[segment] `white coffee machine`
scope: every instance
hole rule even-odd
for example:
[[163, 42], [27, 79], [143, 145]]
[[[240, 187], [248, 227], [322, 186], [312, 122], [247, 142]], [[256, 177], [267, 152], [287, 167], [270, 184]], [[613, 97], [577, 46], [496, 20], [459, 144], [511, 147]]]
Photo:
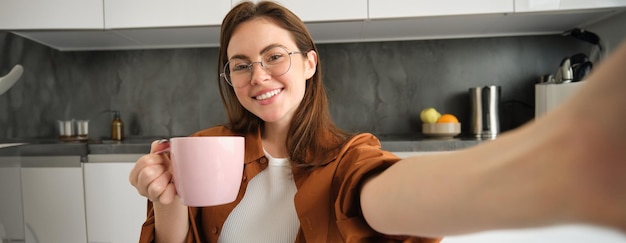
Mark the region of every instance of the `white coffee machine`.
[[585, 84], [587, 82], [581, 81], [582, 82], [558, 83], [539, 83], [535, 85], [535, 118], [536, 118], [551, 110], [560, 104], [568, 98]]

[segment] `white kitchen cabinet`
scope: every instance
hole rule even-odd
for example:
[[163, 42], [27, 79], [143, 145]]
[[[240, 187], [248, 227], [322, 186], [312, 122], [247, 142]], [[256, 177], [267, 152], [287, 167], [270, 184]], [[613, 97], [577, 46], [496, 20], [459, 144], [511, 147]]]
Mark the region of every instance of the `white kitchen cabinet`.
[[[438, 1], [416, 0], [350, 0], [342, 1], [322, 0], [316, 1], [276, 0], [297, 14], [306, 24], [316, 43], [328, 43], [468, 38], [559, 34], [575, 27], [583, 28], [626, 10], [626, 0], [464, 0], [442, 0]], [[102, 0], [102, 8], [97, 16], [105, 25], [97, 30], [70, 31], [51, 21], [54, 31], [25, 30], [12, 32], [18, 35], [62, 51], [85, 50], [116, 50], [174, 48], [219, 47], [220, 24], [224, 15], [241, 0], [188, 0], [173, 2], [140, 0], [136, 1]], [[15, 11], [10, 11], [0, 8], [0, 28], [9, 19], [4, 12], [12, 12], [9, 16], [31, 15], [27, 9], [14, 7]], [[74, 4], [72, 8], [82, 13], [81, 6]], [[13, 4], [23, 2], [18, 0], [5, 0]], [[87, 21], [82, 19], [74, 22], [79, 25]]]
[[555, 11], [584, 10], [602, 9], [611, 8], [617, 8], [626, 7], [626, 0], [595, 0], [591, 1], [587, 0], [515, 0], [515, 12], [519, 13], [528, 12]]
[[418, 17], [439, 16], [464, 15], [483, 14], [497, 14], [510, 13], [514, 11], [514, 0], [441, 0], [437, 1], [425, 0], [368, 0], [369, 4], [369, 19]]
[[[359, 20], [364, 20], [368, 17], [367, 13], [368, 5], [367, 0], [346, 0], [342, 1], [330, 0], [304, 1], [298, 0], [275, 0], [292, 11], [305, 22], [334, 21]], [[239, 2], [238, 0], [233, 0], [233, 6]]]
[[24, 229], [22, 207], [20, 169], [20, 160], [19, 156], [0, 156], [0, 242], [22, 242], [24, 239]]
[[[367, 0], [347, 0], [343, 1], [325, 0], [312, 1], [290, 0], [276, 0], [276, 2], [286, 7], [297, 15], [300, 19], [304, 21], [309, 31], [316, 43], [358, 42], [362, 40], [362, 32], [366, 21], [368, 17], [368, 7]], [[240, 0], [233, 0], [233, 6], [240, 2]]]
[[223, 18], [231, 7], [231, 0], [187, 0], [177, 1], [155, 0], [136, 0], [132, 1], [118, 0], [104, 0], [104, 9], [105, 29], [143, 28], [164, 27], [216, 26], [220, 26]]
[[518, 25], [525, 20], [511, 18], [508, 14], [514, 12], [514, 0], [442, 0], [438, 1], [420, 0], [369, 0], [369, 20], [362, 32], [362, 39], [373, 41], [459, 38], [476, 38], [480, 37], [536, 34], [537, 27], [531, 33]]
[[83, 242], [87, 241], [83, 180], [80, 156], [28, 156], [21, 158], [21, 176], [25, 239], [25, 243], [54, 243]]
[[575, 27], [584, 27], [594, 23], [624, 10], [624, 8], [608, 8], [598, 9], [589, 7], [584, 9], [573, 11], [568, 10], [532, 13], [514, 13], [514, 0], [501, 1], [487, 0], [476, 0], [468, 1], [456, 0], [434, 1], [420, 1], [398, 0], [394, 1], [370, 0], [370, 19], [366, 24], [362, 32], [362, 39], [372, 41], [465, 38], [474, 38], [504, 36], [517, 36], [559, 34]]
[[141, 227], [146, 218], [146, 199], [138, 194], [136, 190], [130, 183], [128, 179], [129, 174], [135, 162], [141, 155], [129, 154], [96, 155], [90, 154], [88, 157], [88, 162], [83, 164], [85, 188], [86, 212], [87, 220], [88, 242], [98, 242], [116, 243], [137, 242], [139, 239]]
[[0, 3], [0, 30], [4, 30], [35, 29], [39, 30], [46, 29], [102, 29], [104, 25], [103, 12], [103, 0], [60, 0], [56, 1], [34, 0], [2, 0]]

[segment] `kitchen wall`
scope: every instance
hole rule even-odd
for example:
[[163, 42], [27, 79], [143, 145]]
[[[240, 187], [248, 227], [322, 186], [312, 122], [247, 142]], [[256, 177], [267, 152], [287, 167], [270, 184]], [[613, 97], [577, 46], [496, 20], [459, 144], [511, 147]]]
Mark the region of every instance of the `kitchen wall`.
[[622, 42], [626, 41], [626, 29], [623, 27], [626, 22], [626, 13], [623, 13], [612, 16], [605, 20], [589, 26], [587, 26], [584, 28], [597, 34], [601, 37], [601, 42], [606, 52], [602, 54], [605, 55], [612, 50], [618, 46]]
[[610, 17], [604, 21], [599, 22], [595, 24], [588, 26], [585, 28], [601, 36], [601, 41], [606, 50], [610, 52], [613, 49], [626, 40], [626, 31], [623, 27], [626, 22], [626, 13], [622, 13]]
[[[63, 119], [89, 119], [90, 138], [105, 138], [110, 136], [111, 110], [120, 110], [126, 126], [126, 137], [164, 137], [185, 135], [226, 121], [216, 85], [216, 48], [70, 52], [60, 52], [7, 32], [0, 32], [0, 75], [6, 74], [14, 64], [21, 63], [25, 69], [23, 77], [11, 90], [0, 96], [0, 138], [57, 138], [56, 121]], [[534, 84], [540, 75], [553, 73], [563, 57], [579, 52], [589, 52], [590, 46], [570, 37], [552, 36], [499, 37], [495, 38], [427, 40], [392, 42], [322, 44], [318, 46], [333, 117], [340, 127], [352, 132], [371, 132], [382, 137], [394, 137], [411, 138], [420, 136], [419, 111], [426, 107], [434, 107], [445, 113], [453, 113], [460, 118], [464, 133], [469, 128], [468, 87], [496, 84], [502, 86], [501, 121], [503, 130], [508, 130], [530, 120], [534, 115]]]

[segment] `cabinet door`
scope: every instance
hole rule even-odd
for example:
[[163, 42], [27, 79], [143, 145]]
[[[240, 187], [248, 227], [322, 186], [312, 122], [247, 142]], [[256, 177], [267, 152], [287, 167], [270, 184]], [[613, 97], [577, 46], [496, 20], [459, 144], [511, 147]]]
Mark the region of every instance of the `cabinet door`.
[[85, 219], [85, 207], [82, 171], [79, 156], [55, 156], [53, 157], [22, 157], [21, 167], [22, 193], [25, 237], [26, 243], [36, 243], [41, 242], [52, 243], [87, 242]]
[[441, 0], [437, 1], [425, 0], [369, 0], [369, 17], [373, 19], [380, 18], [398, 18], [413, 17], [438, 16], [480, 14], [505, 13], [513, 13], [513, 8], [514, 0]]
[[139, 238], [141, 227], [146, 218], [146, 199], [138, 194], [135, 188], [130, 185], [128, 178], [130, 171], [139, 155], [123, 155], [125, 162], [117, 162], [121, 160], [106, 159], [110, 155], [103, 155], [100, 157], [105, 157], [104, 161], [96, 156], [89, 155], [89, 162], [83, 164], [84, 173], [86, 204], [88, 238], [89, 242], [101, 242], [116, 243], [137, 242]]
[[20, 169], [20, 160], [18, 156], [0, 156], [0, 238], [0, 242], [22, 242], [24, 239], [24, 230], [22, 208]]
[[102, 29], [104, 26], [103, 13], [103, 0], [60, 0], [56, 1], [34, 0], [2, 0], [0, 3], [0, 29], [6, 30], [33, 29]]
[[177, 1], [155, 0], [136, 0], [132, 1], [118, 0], [104, 0], [105, 17], [105, 29], [128, 28], [159, 27], [194, 26], [220, 25], [223, 18], [230, 9], [231, 5], [231, 0], [185, 0]]
[[608, 8], [613, 8], [626, 7], [626, 0], [595, 0], [591, 1], [587, 0], [515, 0], [515, 12], [524, 12], [547, 11], [579, 10], [587, 9], [585, 10]]
[[[328, 0], [306, 1], [296, 0], [278, 0], [276, 1], [292, 11], [305, 22], [329, 21], [346, 20], [363, 20], [367, 19], [367, 0], [346, 0], [344, 1]], [[239, 1], [233, 0], [234, 4]]]

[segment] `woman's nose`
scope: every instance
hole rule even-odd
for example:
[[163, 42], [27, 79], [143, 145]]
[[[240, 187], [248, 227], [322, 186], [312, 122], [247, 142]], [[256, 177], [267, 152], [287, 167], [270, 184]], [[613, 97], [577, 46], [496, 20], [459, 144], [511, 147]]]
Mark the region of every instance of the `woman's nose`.
[[[251, 64], [251, 83], [257, 83], [268, 79], [271, 77], [269, 72], [266, 69], [263, 63], [261, 62], [256, 62]], [[254, 64], [259, 64], [257, 65]]]

